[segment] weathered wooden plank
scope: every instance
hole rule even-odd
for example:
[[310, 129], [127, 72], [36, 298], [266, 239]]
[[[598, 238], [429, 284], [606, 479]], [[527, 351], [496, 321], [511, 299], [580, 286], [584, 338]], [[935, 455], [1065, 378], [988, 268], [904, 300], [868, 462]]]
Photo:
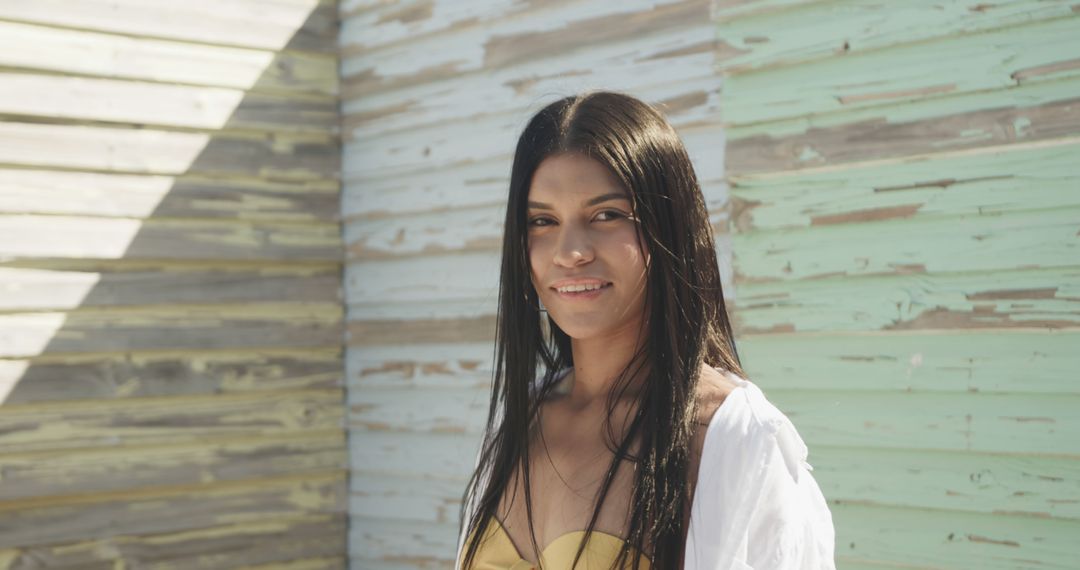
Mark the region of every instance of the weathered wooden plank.
[[999, 146], [1016, 142], [1035, 141], [1074, 136], [1080, 131], [1080, 105], [1075, 94], [1080, 83], [1074, 80], [1030, 84], [956, 97], [925, 99], [898, 105], [850, 110], [838, 113], [758, 125], [751, 127], [726, 129], [728, 174], [739, 175], [874, 160], [894, 160], [899, 157]]
[[734, 227], [738, 232], [865, 222], [904, 218], [988, 214], [1080, 206], [1080, 193], [1074, 191], [1080, 181], [1080, 175], [1075, 168], [1076, 157], [1080, 155], [1080, 139], [1056, 139], [1047, 141], [987, 148], [953, 154], [927, 155], [894, 163], [858, 164], [791, 173], [787, 172], [732, 177], [731, 191]]
[[936, 40], [889, 48], [887, 52], [855, 53], [794, 66], [732, 76], [724, 80], [725, 122], [736, 125], [815, 115], [847, 109], [957, 95], [1080, 75], [1080, 61], [1075, 57], [1080, 50], [1080, 18], [1066, 17], [991, 32], [952, 36]]
[[[894, 46], [977, 33], [1071, 15], [1073, 10], [1068, 1], [1009, 0], [988, 4], [975, 0], [921, 1], [884, 5], [867, 0], [844, 0], [827, 2], [816, 2], [769, 12], [756, 17], [725, 18], [718, 28], [720, 40], [731, 47], [722, 52], [721, 70], [729, 75], [783, 66], [803, 65], [816, 60], [836, 57], [841, 58], [873, 51], [876, 57], [888, 57], [880, 51]], [[783, 33], [779, 30], [798, 30], [798, 33]]]
[[[390, 49], [371, 53], [362, 46], [353, 47], [356, 29], [346, 27], [342, 35], [342, 91], [346, 100], [424, 83], [432, 83], [468, 73], [487, 72], [545, 58], [569, 56], [564, 69], [576, 69], [573, 57], [587, 47], [594, 57], [620, 50], [624, 53], [637, 53], [632, 44], [644, 36], [662, 34], [694, 27], [708, 20], [709, 2], [701, 0], [660, 0], [612, 4], [595, 0], [586, 1], [543, 6], [544, 18], [511, 18], [499, 20], [489, 25], [464, 28], [457, 33], [418, 37]], [[673, 48], [685, 47], [675, 38]]]
[[1029, 212], [873, 222], [873, 231], [868, 231], [862, 223], [739, 234], [733, 236], [737, 282], [789, 281], [844, 276], [895, 275], [963, 271], [994, 271], [1033, 268], [1073, 267], [1080, 254], [1080, 209], [1060, 209]]
[[[488, 173], [485, 177], [506, 176], [510, 169], [514, 149], [520, 132], [531, 112], [484, 115], [465, 122], [434, 126], [427, 128], [388, 133], [379, 137], [356, 141], [346, 141], [343, 153], [343, 177], [350, 182], [362, 183], [368, 180], [408, 175], [424, 169], [441, 170], [462, 167], [472, 163], [488, 161], [503, 157], [503, 167]], [[723, 138], [714, 130], [719, 121], [707, 121], [699, 124], [712, 125], [712, 130], [688, 128], [693, 125], [683, 125], [679, 133], [692, 156], [697, 174], [701, 180], [720, 179], [723, 175]], [[484, 137], [469, 138], [470, 144], [461, 144], [460, 134], [462, 129], [485, 133]], [[536, 111], [544, 104], [556, 100], [559, 95], [550, 95], [536, 105]]]
[[[911, 449], [1027, 453], [1080, 454], [1080, 445], [1061, 437], [1061, 433], [1077, 433], [1080, 423], [1074, 412], [1080, 398], [1074, 395], [1009, 394], [830, 391], [808, 390], [769, 390], [766, 395], [793, 420], [807, 441], [823, 445], [872, 447], [882, 449]], [[421, 391], [370, 390], [350, 395], [348, 420], [350, 428], [380, 431], [480, 434], [486, 421], [489, 390], [425, 389]]]
[[389, 303], [427, 303], [461, 301], [477, 303], [473, 309], [491, 304], [497, 297], [500, 254], [496, 251], [431, 256], [398, 260], [392, 259], [349, 263], [345, 268], [344, 279], [347, 299], [350, 305], [385, 305]]
[[61, 271], [6, 267], [0, 267], [0, 311], [58, 310], [110, 306], [129, 306], [190, 303], [198, 304], [288, 301], [293, 302], [334, 302], [340, 300], [340, 272], [332, 268], [298, 266], [294, 268], [275, 267], [271, 269], [249, 268], [198, 270], [123, 271], [103, 272]]
[[0, 258], [102, 258], [167, 259], [308, 260], [331, 261], [340, 259], [342, 248], [337, 224], [324, 222], [299, 224], [267, 222], [110, 218], [49, 215], [0, 215]]
[[353, 474], [350, 479], [350, 495], [349, 506], [350, 512], [360, 514], [365, 517], [434, 523], [456, 524], [465, 485], [461, 481], [435, 479], [415, 476], [411, 477]]
[[494, 340], [496, 323], [494, 313], [469, 317], [414, 319], [405, 320], [400, 318], [386, 319], [356, 320], [348, 322], [346, 333], [346, 345], [350, 347], [366, 347], [399, 344], [411, 344], [462, 342], [481, 342]]
[[345, 365], [346, 384], [349, 391], [361, 391], [371, 389], [388, 388], [425, 389], [431, 387], [479, 388], [488, 387], [492, 378], [494, 345], [486, 342], [467, 343], [454, 342], [443, 344], [356, 347], [347, 351]]
[[745, 335], [737, 339], [739, 354], [749, 377], [766, 391], [814, 388], [833, 390], [936, 393], [941, 392], [1060, 394], [1080, 395], [1080, 383], [1075, 382], [1075, 371], [1080, 368], [1080, 330], [988, 330], [892, 331], [881, 333], [836, 333]]
[[22, 453], [63, 450], [114, 449], [129, 446], [176, 446], [203, 442], [212, 437], [270, 437], [341, 429], [344, 395], [340, 389], [270, 392], [199, 396], [178, 396], [124, 400], [39, 403], [24, 405], [5, 405], [0, 420], [0, 449], [4, 453]]
[[836, 554], [839, 567], [845, 567], [847, 559], [862, 563], [876, 562], [888, 567], [921, 568], [982, 568], [999, 570], [1039, 566], [1049, 568], [1068, 568], [1075, 565], [1075, 538], [1080, 532], [1080, 522], [1034, 517], [1008, 516], [991, 516], [927, 509], [887, 508], [839, 502], [830, 505], [836, 529]]
[[140, 448], [127, 446], [115, 449], [65, 450], [20, 454], [5, 454], [0, 457], [5, 483], [0, 489], [0, 500], [15, 500], [66, 495], [76, 488], [79, 494], [122, 492], [140, 488], [182, 485], [193, 485], [261, 478], [271, 478], [308, 472], [321, 472], [348, 468], [347, 450], [343, 431], [333, 430], [316, 433], [284, 434], [271, 438], [233, 439], [209, 438], [194, 444], [171, 445]]
[[408, 477], [422, 474], [427, 479], [450, 479], [461, 482], [463, 491], [466, 479], [475, 467], [475, 460], [480, 444], [479, 436], [462, 436], [458, 434], [373, 431], [361, 429], [354, 429], [349, 432], [349, 456], [352, 474], [361, 474]]
[[54, 214], [138, 218], [197, 218], [300, 222], [305, 221], [335, 222], [339, 219], [340, 183], [332, 179], [298, 181], [201, 177], [196, 175], [165, 176], [0, 168], [0, 211], [9, 214]]
[[[234, 88], [271, 93], [318, 93], [336, 95], [338, 90], [337, 61], [335, 55], [239, 48], [126, 36], [4, 21], [0, 25], [0, 66], [25, 70], [36, 70], [71, 75], [146, 80], [159, 82]], [[102, 12], [102, 19], [111, 12]], [[24, 49], [31, 44], [35, 49]]]
[[132, 36], [148, 36], [165, 39], [272, 50], [280, 49], [311, 51], [333, 54], [336, 49], [336, 7], [334, 2], [325, 0], [278, 0], [270, 2], [254, 0], [234, 0], [222, 1], [204, 0], [188, 1], [181, 4], [163, 4], [147, 3], [136, 0], [88, 0], [72, 5], [62, 0], [43, 0], [34, 2], [11, 2], [0, 5], [0, 17], [9, 20], [61, 27], [117, 33]]
[[330, 95], [286, 96], [246, 92], [241, 89], [164, 84], [137, 81], [12, 72], [0, 72], [0, 82], [5, 86], [0, 92], [0, 114], [18, 118], [29, 117], [38, 119], [132, 123], [142, 126], [212, 130], [258, 130], [333, 133], [338, 131], [337, 99]]
[[332, 179], [339, 170], [339, 149], [335, 137], [308, 133], [210, 133], [166, 131], [162, 130], [2, 122], [0, 126], [0, 138], [6, 142], [0, 146], [0, 164], [21, 166], [168, 175], [193, 174], [228, 176], [260, 176], [288, 179]]
[[453, 566], [458, 537], [456, 523], [435, 524], [412, 521], [396, 521], [353, 514], [350, 519], [349, 532], [349, 542], [357, 556], [352, 561], [360, 567], [382, 570], [404, 570], [408, 568], [449, 568]]
[[340, 348], [293, 349], [246, 351], [203, 351], [184, 353], [161, 353], [145, 352], [120, 354], [50, 355], [27, 359], [0, 359], [0, 388], [7, 397], [0, 397], [6, 406], [58, 400], [87, 400], [104, 401], [112, 399], [224, 394], [232, 393], [336, 388], [344, 384], [342, 354]]
[[907, 449], [1080, 456], [1080, 444], [1066, 434], [1080, 433], [1080, 420], [1075, 413], [1080, 397], [1061, 394], [1048, 395], [1020, 393], [1006, 394], [981, 393], [955, 394], [904, 392], [829, 392], [818, 390], [784, 391], [771, 389], [767, 396], [792, 419], [809, 444], [870, 447], [882, 449]]
[[252, 525], [251, 529], [265, 531], [275, 528], [284, 533], [290, 526], [290, 518], [300, 515], [331, 514], [343, 513], [347, 498], [347, 480], [342, 470], [280, 478], [253, 480], [202, 486], [146, 490], [121, 495], [103, 494], [72, 498], [68, 497], [22, 502], [8, 502], [0, 514], [0, 548], [25, 548], [59, 543], [107, 539], [112, 536], [161, 534], [187, 531], [186, 535], [195, 538], [201, 533], [212, 542], [215, 534], [236, 533], [240, 524]]
[[[349, 566], [349, 560], [344, 556], [330, 556], [316, 559], [310, 559], [290, 560], [286, 562], [278, 562], [245, 567], [249, 570], [346, 570]], [[339, 553], [348, 548], [339, 548], [337, 553]], [[343, 544], [344, 547], [348, 546]]]
[[272, 563], [276, 561], [295, 562], [297, 557], [321, 555], [331, 557], [346, 550], [347, 525], [345, 516], [312, 514], [226, 524], [205, 528], [154, 534], [128, 534], [72, 543], [54, 544], [0, 550], [0, 558], [10, 570], [47, 567], [51, 568], [112, 569], [118, 566], [143, 568], [157, 570], [232, 568], [236, 567], [253, 568], [252, 564]]
[[943, 273], [916, 271], [912, 274], [854, 279], [847, 278], [741, 285], [734, 315], [736, 335], [766, 332], [803, 332], [931, 329], [1080, 328], [1080, 267], [1063, 269], [1044, 269], [1022, 268], [1014, 271]]
[[824, 494], [832, 502], [959, 511], [995, 516], [1018, 515], [1045, 518], [1080, 520], [1080, 504], [1075, 499], [1075, 490], [1080, 482], [1080, 460], [1074, 458], [926, 451], [884, 450], [822, 446], [811, 446], [808, 461], [815, 467], [814, 476], [821, 486]]
[[326, 348], [340, 345], [342, 341], [342, 309], [337, 303], [263, 303], [259, 304], [158, 306], [146, 308], [128, 308], [114, 307], [58, 312], [17, 313], [0, 315], [0, 358], [25, 358], [44, 354], [173, 350], [213, 350], [251, 348]]

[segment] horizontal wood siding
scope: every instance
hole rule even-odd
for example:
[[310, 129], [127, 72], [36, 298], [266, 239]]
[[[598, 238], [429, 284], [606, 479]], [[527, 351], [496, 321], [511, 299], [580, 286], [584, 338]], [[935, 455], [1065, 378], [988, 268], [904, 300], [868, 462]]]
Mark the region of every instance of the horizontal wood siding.
[[748, 371], [797, 425], [811, 448], [810, 462], [834, 513], [838, 568], [1018, 568], [1075, 566], [1080, 525], [1080, 425], [1074, 417], [1080, 406], [1080, 303], [1080, 58], [1080, 12], [1074, 2], [1021, 0], [987, 3], [964, 0], [885, 3], [857, 0], [720, 2], [714, 10], [724, 84], [721, 101], [728, 140], [729, 226], [733, 244], [738, 340]]
[[324, 0], [142, 2], [138, 0], [0, 2], [0, 379], [0, 568], [201, 568], [330, 569], [347, 567], [348, 444], [345, 429], [342, 259], [336, 2]]
[[[391, 3], [356, 1], [341, 2], [343, 201], [348, 345], [346, 355], [351, 464], [350, 555], [354, 568], [393, 570], [452, 567], [461, 494], [471, 470], [489, 397], [502, 228], [512, 155], [517, 136], [531, 115], [554, 99], [589, 89], [622, 90], [659, 105], [687, 142], [717, 228], [726, 230], [727, 189], [723, 176], [723, 136], [718, 111], [720, 79], [714, 68], [719, 52], [708, 0], [575, 1], [548, 3], [484, 0], [476, 2], [409, 0]], [[727, 236], [720, 236], [720, 255], [728, 284], [731, 276]]]

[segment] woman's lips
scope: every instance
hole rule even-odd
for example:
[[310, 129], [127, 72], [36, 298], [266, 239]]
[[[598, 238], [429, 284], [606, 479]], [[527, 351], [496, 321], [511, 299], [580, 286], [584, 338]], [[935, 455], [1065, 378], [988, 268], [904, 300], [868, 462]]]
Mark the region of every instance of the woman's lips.
[[584, 291], [568, 292], [561, 292], [556, 289], [553, 289], [560, 299], [574, 300], [587, 300], [594, 299], [605, 293], [607, 289], [612, 287], [612, 283], [608, 283], [599, 288]]

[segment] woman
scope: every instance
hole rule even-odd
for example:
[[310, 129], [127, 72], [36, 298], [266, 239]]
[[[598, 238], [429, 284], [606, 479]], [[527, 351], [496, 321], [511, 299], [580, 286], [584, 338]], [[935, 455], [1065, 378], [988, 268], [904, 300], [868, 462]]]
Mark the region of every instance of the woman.
[[456, 568], [472, 569], [567, 568], [715, 569], [833, 568], [833, 526], [830, 512], [806, 462], [806, 448], [791, 422], [743, 375], [725, 308], [711, 228], [700, 189], [683, 143], [658, 111], [636, 99], [616, 93], [599, 92], [559, 100], [534, 115], [519, 138], [512, 169], [503, 245], [494, 378], [486, 432], [473, 475], [464, 494]]

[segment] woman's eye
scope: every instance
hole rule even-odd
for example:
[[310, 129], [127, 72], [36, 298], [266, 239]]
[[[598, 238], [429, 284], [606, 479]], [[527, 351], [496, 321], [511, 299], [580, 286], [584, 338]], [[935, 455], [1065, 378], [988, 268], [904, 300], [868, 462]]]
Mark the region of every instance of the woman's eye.
[[545, 226], [550, 224], [546, 223], [551, 221], [546, 218], [534, 218], [528, 221], [528, 226], [540, 227]]
[[602, 219], [598, 221], [609, 221], [613, 220], [627, 217], [626, 215], [620, 212], [616, 211], [608, 211], [603, 211], [597, 214], [597, 217], [608, 216], [606, 219]]

